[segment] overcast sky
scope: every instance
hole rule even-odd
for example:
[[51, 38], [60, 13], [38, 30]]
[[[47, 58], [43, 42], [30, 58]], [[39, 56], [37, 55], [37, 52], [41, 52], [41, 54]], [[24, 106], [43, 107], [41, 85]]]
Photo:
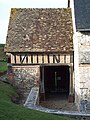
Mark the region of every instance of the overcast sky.
[[0, 13], [1, 11], [0, 18], [0, 43], [4, 43], [5, 45], [6, 40], [8, 25], [9, 21], [10, 9], [13, 8], [63, 8], [67, 7], [67, 1], [69, 0], [0, 0]]

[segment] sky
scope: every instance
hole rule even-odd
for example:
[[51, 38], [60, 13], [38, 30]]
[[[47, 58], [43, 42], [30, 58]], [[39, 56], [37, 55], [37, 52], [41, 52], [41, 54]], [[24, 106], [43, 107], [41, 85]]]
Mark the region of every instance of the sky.
[[11, 8], [66, 8], [68, 4], [67, 3], [68, 0], [0, 0], [0, 13], [1, 11], [0, 18], [0, 44], [5, 44], [6, 40], [7, 33], [8, 29], [9, 21], [10, 12]]

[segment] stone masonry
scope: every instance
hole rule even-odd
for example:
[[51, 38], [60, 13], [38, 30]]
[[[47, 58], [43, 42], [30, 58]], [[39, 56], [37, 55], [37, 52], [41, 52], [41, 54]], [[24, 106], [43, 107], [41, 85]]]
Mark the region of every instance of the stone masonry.
[[90, 71], [90, 33], [87, 32], [81, 33], [78, 32], [77, 34], [77, 38], [76, 38], [78, 42], [78, 49], [79, 61], [78, 65], [79, 63], [79, 79], [78, 77], [79, 81], [79, 85], [78, 86], [80, 90], [80, 98], [79, 96], [80, 100], [80, 110], [82, 111], [86, 111], [90, 110], [90, 73], [89, 75]]
[[24, 93], [22, 94], [26, 95], [26, 98], [29, 93], [32, 87], [36, 87], [39, 86], [40, 72], [38, 64], [37, 66], [22, 66], [24, 67], [20, 66], [14, 66], [12, 67], [14, 76], [14, 79], [15, 85], [19, 87], [21, 91], [22, 90]]
[[49, 52], [54, 51], [52, 52], [61, 51], [69, 51], [73, 50], [73, 33], [72, 22], [72, 18], [71, 9], [69, 8], [61, 8], [54, 9], [56, 8], [49, 9], [51, 8], [43, 9], [36, 9], [38, 8], [32, 9], [28, 8], [20, 9], [19, 8], [15, 10], [15, 12], [14, 16], [10, 17], [9, 25], [8, 30], [7, 38], [5, 48], [5, 52]]
[[26, 66], [22, 67], [13, 67], [14, 79], [17, 83], [18, 84], [19, 84], [24, 87], [28, 89], [33, 88], [31, 87], [37, 86], [40, 78], [38, 77], [40, 77], [39, 72], [39, 66]]

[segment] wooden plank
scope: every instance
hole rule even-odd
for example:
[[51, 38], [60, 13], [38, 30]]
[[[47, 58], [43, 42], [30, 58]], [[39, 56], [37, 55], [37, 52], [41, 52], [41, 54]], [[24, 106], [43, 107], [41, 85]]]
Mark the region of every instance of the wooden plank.
[[64, 63], [64, 55], [60, 55], [60, 63]]
[[42, 63], [42, 55], [38, 55], [38, 63]]
[[20, 57], [20, 63], [22, 64], [26, 63], [26, 55], [22, 56], [21, 54]]
[[12, 64], [16, 61], [14, 61], [14, 56], [15, 55], [11, 54], [11, 62]]
[[55, 63], [55, 57], [54, 59], [55, 55], [53, 55], [53, 63]]
[[48, 63], [50, 63], [49, 54], [47, 55], [48, 61]]
[[54, 55], [54, 56], [55, 61], [54, 59], [55, 63], [60, 63], [60, 56], [58, 55]]
[[53, 63], [53, 55], [49, 55], [50, 63]]
[[14, 62], [16, 65], [16, 55], [14, 55]]
[[26, 55], [27, 53], [28, 56], [32, 54], [36, 54], [34, 55], [40, 54], [38, 55], [42, 54], [40, 55], [45, 54], [45, 55], [52, 54], [72, 54], [73, 56], [74, 51], [61, 51], [57, 52], [24, 52], [26, 53], [22, 52], [10, 52], [14, 55], [21, 55], [19, 54]]
[[47, 55], [44, 55], [44, 64], [47, 63], [48, 63]]
[[33, 55], [31, 55], [31, 63], [33, 63]]
[[70, 63], [70, 55], [66, 55], [66, 63]]
[[26, 64], [28, 64], [28, 56], [26, 56]]
[[70, 55], [70, 63], [73, 63], [73, 55]]
[[20, 64], [22, 60], [22, 56], [20, 54]]
[[37, 55], [37, 64], [38, 62], [38, 53]]
[[64, 55], [64, 63], [66, 63], [66, 55]]
[[18, 55], [16, 55], [16, 63], [20, 63], [20, 56]]
[[42, 63], [44, 63], [44, 55], [42, 55]]
[[28, 64], [31, 64], [31, 56], [28, 56]]
[[35, 55], [33, 55], [33, 63], [35, 63], [36, 65], [37, 61], [37, 56]]

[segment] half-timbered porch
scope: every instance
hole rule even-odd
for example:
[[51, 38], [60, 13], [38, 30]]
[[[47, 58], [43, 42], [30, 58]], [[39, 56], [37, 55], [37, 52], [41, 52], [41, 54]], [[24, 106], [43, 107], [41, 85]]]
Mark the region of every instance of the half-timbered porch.
[[[40, 69], [36, 70], [38, 71], [36, 72], [40, 74], [40, 79], [39, 77], [38, 82], [40, 86], [40, 91], [41, 99], [44, 99], [45, 101], [45, 95], [49, 93], [49, 94], [53, 92], [54, 93], [60, 93], [64, 94], [68, 96], [72, 95], [73, 97], [74, 92], [73, 71], [73, 54], [74, 56], [73, 51], [69, 52], [39, 52], [23, 53], [11, 53], [11, 61], [10, 59], [12, 66], [13, 70], [17, 68], [22, 68], [24, 69], [29, 68], [31, 69], [37, 67], [35, 66], [39, 66]], [[10, 58], [10, 53], [9, 55], [9, 60]], [[31, 73], [34, 74], [34, 73], [35, 72]], [[35, 78], [35, 75], [34, 76]]]
[[[73, 62], [73, 35], [72, 16], [71, 12], [72, 13], [70, 8], [62, 8], [54, 9], [56, 8], [52, 9], [16, 9], [15, 12], [15, 18], [14, 20], [12, 16], [10, 19], [7, 40], [5, 47], [5, 52], [9, 53], [9, 59], [10, 65], [10, 72], [8, 69], [8, 76], [13, 76], [13, 80], [16, 82], [14, 83], [20, 87], [18, 88], [24, 89], [25, 92], [30, 91], [34, 87], [40, 86], [40, 97], [41, 97], [43, 93], [44, 97], [49, 91], [48, 83], [49, 85], [51, 81], [51, 92], [53, 91], [55, 92], [64, 90], [68, 96], [73, 95], [73, 85]], [[48, 80], [48, 76], [49, 78], [51, 80]], [[11, 55], [11, 59], [10, 61], [10, 57]], [[53, 72], [52, 70], [53, 67]], [[51, 73], [49, 72], [52, 71]], [[54, 78], [53, 76], [54, 73]], [[65, 87], [64, 85], [65, 82]]]

